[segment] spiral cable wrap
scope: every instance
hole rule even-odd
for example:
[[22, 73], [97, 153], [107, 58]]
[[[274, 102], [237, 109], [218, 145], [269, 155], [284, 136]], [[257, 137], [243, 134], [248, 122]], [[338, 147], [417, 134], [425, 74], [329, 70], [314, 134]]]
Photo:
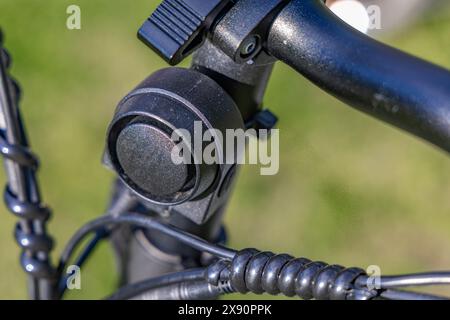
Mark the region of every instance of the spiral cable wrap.
[[236, 254], [232, 261], [219, 260], [208, 267], [206, 276], [209, 283], [224, 288], [223, 282], [228, 282], [228, 291], [231, 287], [234, 292], [245, 293], [251, 292], [257, 294], [266, 293], [276, 295], [281, 293], [290, 297], [297, 296], [304, 299], [335, 300], [369, 299], [375, 296], [376, 292], [354, 286], [354, 282], [358, 277], [366, 275], [365, 270], [358, 268], [348, 268], [338, 265], [332, 265], [319, 261], [314, 261], [304, 258], [295, 258], [287, 254], [275, 254], [271, 252], [264, 252], [254, 249], [243, 249]]
[[[20, 222], [19, 221], [16, 225], [14, 234], [16, 241], [23, 251], [22, 252], [20, 261], [23, 269], [29, 274], [35, 277], [42, 278], [50, 278], [54, 276], [54, 270], [46, 259], [41, 259], [37, 256], [41, 254], [48, 256], [53, 247], [53, 239], [48, 235], [44, 233], [40, 234], [35, 233], [30, 230], [24, 231]], [[6, 205], [10, 212], [11, 212], [21, 219], [28, 221], [38, 221], [44, 224], [50, 218], [50, 212], [48, 208], [39, 204], [19, 201], [16, 196], [12, 193], [7, 185], [4, 192], [4, 200]]]
[[[53, 246], [53, 240], [45, 231], [45, 224], [49, 219], [51, 214], [49, 208], [45, 206], [38, 201], [34, 202], [30, 201], [22, 201], [12, 190], [8, 183], [4, 191], [4, 201], [8, 210], [21, 220], [15, 226], [15, 238], [22, 250], [21, 259], [21, 264], [25, 272], [36, 278], [52, 278], [55, 274], [48, 258], [50, 252]], [[9, 143], [4, 128], [0, 132], [0, 153], [4, 158], [17, 166], [19, 170], [34, 175], [38, 168], [38, 158], [24, 145]], [[17, 104], [20, 97], [20, 88], [16, 81], [6, 75], [6, 82], [3, 89], [10, 95], [12, 100]], [[0, 35], [0, 62], [4, 63], [4, 73], [10, 65], [11, 61], [10, 57], [6, 50], [1, 47], [1, 33]], [[20, 124], [20, 118], [19, 111], [17, 110], [16, 118]], [[8, 121], [4, 124], [8, 125]]]

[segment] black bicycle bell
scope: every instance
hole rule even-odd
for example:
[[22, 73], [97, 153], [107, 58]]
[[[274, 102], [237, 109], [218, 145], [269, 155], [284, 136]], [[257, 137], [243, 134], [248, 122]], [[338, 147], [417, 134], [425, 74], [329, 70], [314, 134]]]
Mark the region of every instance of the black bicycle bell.
[[[122, 100], [119, 104], [107, 135], [107, 154], [111, 165], [124, 183], [142, 198], [155, 204], [174, 205], [200, 198], [208, 193], [225, 176], [224, 167], [219, 160], [215, 163], [206, 163], [201, 159], [203, 150], [211, 141], [201, 141], [199, 146], [195, 139], [196, 131], [200, 128], [202, 133], [209, 129], [216, 129], [225, 138], [227, 129], [244, 128], [242, 117], [232, 98], [215, 82], [204, 74], [190, 69], [168, 68], [156, 72], [145, 80]], [[172, 153], [175, 147], [180, 144], [184, 146], [183, 150], [189, 150], [189, 155], [183, 154], [184, 159], [191, 159], [180, 163], [173, 160]], [[226, 159], [226, 147], [218, 135], [211, 138], [212, 142], [215, 144], [219, 159]], [[179, 139], [175, 141], [173, 133], [177, 130]]]

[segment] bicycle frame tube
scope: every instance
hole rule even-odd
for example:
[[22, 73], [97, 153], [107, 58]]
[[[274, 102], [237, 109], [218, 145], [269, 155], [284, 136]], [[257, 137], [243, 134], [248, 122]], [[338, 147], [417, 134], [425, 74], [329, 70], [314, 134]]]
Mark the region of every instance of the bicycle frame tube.
[[450, 153], [450, 71], [404, 53], [374, 40], [350, 27], [331, 12], [320, 0], [291, 0], [275, 19], [268, 36], [267, 49], [273, 56], [286, 63], [324, 90], [350, 105], [362, 111], [405, 130], [432, 143]]

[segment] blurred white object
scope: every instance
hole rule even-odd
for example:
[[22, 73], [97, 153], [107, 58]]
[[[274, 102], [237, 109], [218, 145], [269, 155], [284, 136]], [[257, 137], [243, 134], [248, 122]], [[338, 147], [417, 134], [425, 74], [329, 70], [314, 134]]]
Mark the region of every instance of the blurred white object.
[[[381, 33], [390, 33], [407, 28], [412, 24], [424, 16], [430, 10], [439, 11], [439, 6], [450, 5], [450, 1], [446, 0], [327, 0], [326, 3], [335, 14], [358, 30], [375, 36]], [[371, 15], [374, 14], [374, 7], [379, 15], [375, 24]], [[365, 12], [362, 12], [363, 7]]]
[[370, 18], [368, 12], [363, 4], [357, 0], [337, 0], [339, 1], [332, 2], [329, 7], [331, 11], [332, 11], [345, 22], [361, 32], [366, 33], [368, 32], [370, 24]]

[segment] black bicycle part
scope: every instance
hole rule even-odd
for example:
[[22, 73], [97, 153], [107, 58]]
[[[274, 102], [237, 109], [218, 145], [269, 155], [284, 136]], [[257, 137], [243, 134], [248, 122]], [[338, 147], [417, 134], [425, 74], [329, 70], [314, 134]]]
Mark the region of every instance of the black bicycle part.
[[[190, 51], [209, 37], [194, 57], [192, 71], [179, 71], [196, 73], [199, 79], [214, 80], [217, 89], [232, 99], [246, 124], [273, 125], [273, 117], [258, 118], [262, 113], [262, 98], [276, 57], [289, 64], [321, 87], [347, 102], [386, 121], [390, 122], [448, 150], [448, 117], [449, 75], [448, 71], [380, 44], [356, 32], [333, 15], [316, 0], [294, 0], [282, 2], [266, 0], [243, 30], [236, 29], [229, 14], [236, 13], [230, 8], [237, 8], [235, 0], [221, 7], [217, 15], [205, 10], [198, 30], [196, 26], [186, 32], [187, 38], [174, 46], [171, 55], [162, 46], [158, 51], [173, 64], [188, 55]], [[212, 254], [205, 270], [205, 283], [196, 278], [202, 272], [198, 268], [190, 282], [167, 282], [171, 274], [146, 282], [152, 297], [204, 297], [210, 294], [212, 298], [221, 293], [241, 292], [297, 294], [304, 298], [330, 298], [361, 299], [381, 298], [439, 299], [443, 297], [399, 290], [406, 286], [450, 283], [450, 273], [446, 272], [386, 277], [380, 277], [380, 288], [375, 290], [365, 287], [368, 279], [362, 270], [334, 265], [249, 249], [237, 252], [212, 243], [219, 238], [221, 219], [227, 199], [213, 212], [207, 207], [203, 207], [203, 219], [199, 224], [175, 211], [167, 217], [167, 205], [129, 192], [129, 185], [124, 187], [124, 178], [116, 184], [116, 191], [110, 205], [111, 214], [85, 225], [72, 239], [63, 254], [56, 275], [47, 255], [51, 247], [44, 228], [50, 212], [41, 204], [35, 176], [37, 161], [29, 150], [16, 102], [20, 95], [17, 84], [7, 76], [5, 66], [10, 64], [10, 56], [4, 51], [0, 53], [2, 69], [2, 111], [6, 124], [2, 144], [9, 181], [6, 196], [7, 205], [21, 216], [20, 231], [15, 234], [23, 247], [23, 262], [32, 280], [30, 297], [44, 299], [55, 297], [55, 278], [63, 279], [63, 272], [73, 251], [88, 234], [113, 226], [129, 226], [133, 237], [140, 231], [162, 253], [180, 254], [185, 250], [175, 250], [171, 244], [164, 247], [163, 235], [201, 252]], [[133, 136], [145, 134], [149, 139], [155, 138], [146, 131], [155, 133], [165, 121], [156, 125], [149, 113], [132, 113], [133, 119], [123, 119], [125, 132], [119, 131], [113, 136], [121, 148], [133, 140]], [[182, 106], [191, 105], [190, 99], [202, 99], [201, 95], [183, 95], [182, 89], [159, 83], [170, 93], [166, 95]], [[167, 3], [177, 8], [165, 22], [186, 15], [185, 0], [165, 1], [166, 8], [161, 7], [157, 14], [167, 14]], [[190, 177], [189, 170], [182, 170], [177, 172], [187, 178], [174, 181], [171, 189], [152, 184], [149, 189], [168, 194]], [[100, 239], [96, 236], [84, 249], [76, 262], [82, 265]], [[168, 140], [162, 136], [148, 145], [164, 152], [159, 143]], [[122, 162], [131, 162], [131, 171], [135, 169], [134, 161], [122, 152]], [[240, 0], [238, 4], [250, 14], [246, 5], [255, 0]], [[143, 98], [143, 105], [133, 105], [133, 109], [145, 108], [152, 103]], [[355, 56], [351, 50], [352, 46], [359, 48], [366, 55]], [[191, 231], [196, 234], [206, 234], [211, 237], [205, 241], [186, 231]], [[118, 153], [114, 153], [116, 164], [106, 157], [106, 162], [117, 169]], [[133, 285], [125, 282], [130, 292], [142, 282]], [[236, 59], [236, 50], [244, 53], [243, 59]], [[175, 36], [174, 30], [162, 30], [169, 36]], [[218, 185], [213, 184], [208, 192], [214, 193]], [[184, 271], [178, 280], [182, 281], [189, 271]], [[127, 213], [137, 208], [141, 215]], [[413, 76], [421, 71], [421, 82]], [[213, 33], [220, 29], [227, 37]], [[187, 42], [177, 59], [173, 58]], [[167, 223], [182, 225], [181, 230]], [[363, 63], [363, 56], [373, 61]], [[386, 62], [390, 69], [382, 67], [382, 62]], [[191, 289], [197, 294], [185, 295]], [[148, 187], [146, 180], [140, 186]], [[340, 45], [345, 39], [346, 47]], [[216, 254], [217, 260], [210, 264]], [[144, 92], [133, 92], [138, 96]], [[125, 243], [125, 250], [131, 247]]]
[[[191, 74], [187, 88], [197, 81], [192, 81], [192, 75], [206, 79], [205, 83], [212, 83], [211, 79], [223, 89], [219, 90], [220, 95], [226, 94], [232, 98], [240, 113], [236, 118], [234, 124], [230, 122], [221, 128], [232, 128], [241, 127], [244, 120], [245, 126], [264, 127], [273, 127], [277, 119], [267, 110], [263, 109], [262, 100], [273, 65], [274, 60], [268, 57], [257, 56], [257, 63], [249, 64], [236, 63], [220, 50], [207, 41], [194, 55], [192, 66], [193, 71], [177, 69], [170, 75], [171, 79], [165, 78], [169, 82], [174, 81], [180, 83], [179, 76]], [[200, 267], [208, 263], [207, 257], [176, 241], [158, 232], [123, 227], [112, 235], [113, 242], [123, 285], [151, 277], [189, 267]], [[140, 198], [131, 206], [133, 211], [137, 211], [150, 216], [159, 215], [160, 220], [216, 243], [224, 241], [225, 236], [222, 219], [239, 166], [232, 166], [224, 169], [219, 168], [224, 180], [214, 183], [203, 198], [197, 198], [178, 205], [161, 205]], [[115, 202], [117, 198], [129, 199], [127, 188], [122, 187], [123, 182], [118, 182], [111, 202]], [[126, 205], [123, 210], [114, 211], [118, 214], [130, 211], [130, 206]], [[179, 88], [175, 85], [168, 89], [176, 94]], [[212, 95], [206, 90], [202, 90], [208, 100]], [[238, 124], [237, 118], [241, 119]], [[159, 82], [157, 86], [163, 85]]]
[[[204, 45], [198, 49], [194, 56], [192, 68], [206, 75], [217, 82], [235, 101], [246, 123], [250, 123], [254, 117], [261, 112], [263, 95], [275, 60], [267, 54], [274, 45], [271, 38], [274, 34], [274, 27], [283, 16], [294, 4], [285, 2], [286, 6], [281, 5], [273, 7], [273, 12], [263, 5], [273, 5], [276, 1], [264, 1], [260, 13], [264, 10], [266, 14], [261, 14], [261, 24], [255, 23], [253, 24], [266, 27], [258, 30], [265, 30], [262, 34], [254, 31], [250, 28], [236, 29], [236, 19], [244, 14], [251, 15], [250, 4], [253, 0], [241, 0], [231, 7], [229, 12], [223, 13], [208, 31], [210, 35]], [[237, 59], [237, 52], [242, 51], [241, 43], [247, 42], [248, 36], [257, 35], [256, 39], [262, 39], [252, 50], [252, 55], [244, 59]], [[333, 21], [342, 26], [343, 24], [339, 19], [333, 16]], [[356, 31], [348, 27], [346, 31], [354, 35]], [[379, 45], [376, 41], [365, 39], [375, 46]], [[328, 10], [320, 4], [316, 5], [322, 9]], [[242, 11], [236, 11], [238, 4]], [[293, 30], [286, 26], [285, 31]], [[417, 64], [423, 62], [416, 59]], [[314, 41], [312, 37], [309, 41]], [[365, 69], [361, 65], [361, 70]], [[226, 34], [227, 36], [220, 36]]]
[[235, 5], [222, 17], [221, 17], [210, 31], [211, 35], [211, 41], [224, 53], [237, 63], [244, 63], [253, 60], [261, 51], [266, 41], [267, 34], [273, 19], [281, 8], [288, 2], [284, 0], [246, 0], [244, 1], [237, 1]]
[[[239, 150], [231, 150], [235, 154], [228, 155], [226, 142], [217, 135], [214, 130], [220, 130], [221, 136], [225, 138], [227, 129], [244, 129], [244, 124], [238, 109], [234, 102], [224, 90], [208, 77], [197, 71], [178, 68], [171, 68], [158, 71], [148, 78], [120, 102], [108, 133], [108, 142], [107, 153], [109, 161], [124, 183], [143, 200], [183, 215], [198, 224], [204, 224], [222, 204], [226, 190], [223, 186], [228, 175], [232, 174]], [[214, 143], [217, 161], [213, 163], [206, 163], [203, 158], [203, 151], [210, 143]], [[173, 151], [176, 145], [184, 145], [183, 163], [176, 164], [172, 161]], [[211, 141], [202, 141], [203, 134], [212, 129]], [[174, 136], [179, 136], [179, 141], [174, 140]], [[200, 135], [200, 141], [196, 138]]]
[[[206, 268], [190, 269], [128, 284], [109, 297], [109, 299], [125, 299], [151, 297], [156, 298], [198, 299], [213, 298], [220, 294], [252, 292], [258, 294], [266, 293], [276, 295], [281, 293], [291, 297], [295, 295], [304, 299], [343, 300], [363, 300], [394, 297], [401, 299], [447, 299], [443, 297], [423, 293], [398, 290], [403, 287], [450, 284], [450, 272], [435, 272], [395, 276], [381, 276], [377, 285], [372, 287], [372, 279], [362, 268], [348, 268], [319, 261], [314, 261], [304, 258], [295, 258], [288, 254], [276, 254], [255, 249], [232, 250], [220, 245], [216, 245], [145, 215], [137, 213], [129, 213], [119, 216], [110, 215], [98, 218], [88, 223], [73, 236], [64, 250], [60, 264], [60, 270], [62, 270], [79, 243], [90, 234], [106, 228], [117, 227], [124, 224], [138, 226], [149, 231], [156, 230], [177, 239], [184, 244], [201, 251], [206, 251], [218, 258]], [[190, 289], [196, 289], [189, 293]]]
[[0, 30], [0, 103], [1, 113], [5, 126], [0, 132], [0, 148], [1, 154], [5, 159], [5, 167], [8, 179], [8, 183], [4, 192], [4, 200], [8, 210], [20, 219], [15, 228], [15, 238], [22, 250], [20, 261], [23, 269], [29, 276], [29, 294], [32, 299], [53, 299], [53, 288], [55, 281], [55, 270], [51, 263], [49, 255], [53, 245], [53, 241], [46, 231], [46, 223], [50, 217], [50, 209], [41, 203], [39, 188], [35, 174], [38, 167], [37, 157], [30, 151], [23, 124], [18, 106], [20, 94], [20, 89], [17, 83], [9, 77], [7, 68], [11, 63], [11, 59], [2, 45], [3, 37]]
[[378, 42], [357, 31], [335, 16], [324, 4], [316, 0], [292, 0], [282, 10], [276, 18], [269, 31], [266, 50], [273, 56], [289, 65], [324, 90], [348, 104], [375, 117], [392, 124], [428, 141], [445, 150], [450, 152], [450, 72], [447, 70]]
[[170, 64], [174, 65], [180, 62], [196, 49], [202, 45], [206, 37], [206, 32], [212, 25], [220, 14], [233, 4], [233, 0], [164, 0], [144, 23], [138, 31], [138, 37]]

